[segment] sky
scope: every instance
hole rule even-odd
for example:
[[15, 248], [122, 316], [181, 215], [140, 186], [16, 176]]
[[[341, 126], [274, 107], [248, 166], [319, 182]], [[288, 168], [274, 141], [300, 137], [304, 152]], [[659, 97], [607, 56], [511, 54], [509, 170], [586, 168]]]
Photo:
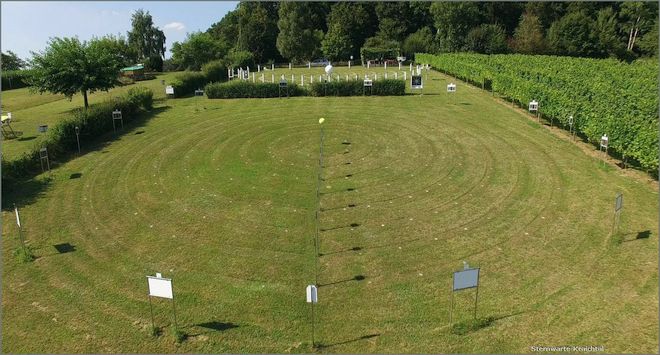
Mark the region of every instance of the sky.
[[131, 14], [136, 10], [142, 8], [152, 15], [154, 25], [162, 30], [166, 37], [166, 59], [171, 56], [170, 48], [175, 41], [184, 41], [188, 32], [204, 31], [238, 5], [237, 1], [106, 1], [99, 2], [90, 1], [4, 1], [0, 3], [1, 14], [0, 19], [1, 40], [0, 45], [2, 52], [11, 50], [23, 59], [31, 59], [31, 51], [38, 52], [44, 50], [50, 37], [78, 37], [81, 41], [110, 34], [126, 36], [127, 31], [131, 30]]

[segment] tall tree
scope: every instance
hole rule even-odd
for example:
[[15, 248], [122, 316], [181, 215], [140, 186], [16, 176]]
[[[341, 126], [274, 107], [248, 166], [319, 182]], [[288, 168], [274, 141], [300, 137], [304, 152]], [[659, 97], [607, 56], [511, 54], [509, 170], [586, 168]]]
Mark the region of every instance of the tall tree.
[[514, 33], [513, 40], [513, 46], [516, 52], [526, 54], [542, 54], [546, 51], [546, 46], [541, 23], [538, 17], [530, 13], [524, 13], [521, 17], [520, 22]]
[[100, 90], [108, 90], [118, 84], [118, 76], [121, 65], [121, 59], [114, 50], [114, 46], [108, 45], [109, 41], [94, 39], [88, 42], [81, 42], [76, 38], [55, 38], [50, 40], [46, 49], [40, 53], [33, 53], [32, 66], [35, 73], [31, 79], [31, 85], [40, 92], [48, 92], [62, 94], [71, 99], [74, 94], [79, 93], [83, 95], [85, 108], [89, 107], [87, 94]]
[[210, 34], [213, 39], [222, 43], [222, 46], [230, 49], [236, 46], [238, 41], [239, 27], [239, 18], [238, 9], [236, 9], [227, 13], [219, 22], [213, 24], [206, 32]]
[[163, 32], [158, 28], [154, 26], [152, 16], [144, 10], [140, 9], [132, 14], [132, 30], [128, 32], [128, 43], [137, 51], [137, 59], [147, 61], [150, 63], [159, 63], [157, 56], [160, 60], [160, 68], [149, 68], [155, 70], [162, 71], [162, 60], [165, 54], [165, 42], [166, 38]]
[[325, 22], [325, 16], [318, 3], [304, 2], [284, 2], [280, 4], [278, 25], [279, 31], [277, 38], [277, 47], [282, 56], [296, 62], [307, 61], [312, 59], [321, 53], [321, 44], [324, 34], [322, 30], [320, 29]]
[[441, 51], [456, 51], [463, 50], [465, 46], [465, 42], [468, 32], [474, 27], [478, 25], [482, 22], [482, 14], [477, 3], [471, 2], [434, 2], [430, 8], [431, 14], [433, 15], [435, 26], [437, 29], [437, 38]]
[[598, 39], [598, 49], [600, 57], [622, 57], [625, 49], [617, 30], [617, 15], [611, 6], [598, 11], [594, 27], [595, 34]]
[[378, 19], [378, 27], [379, 29], [377, 35], [388, 40], [394, 40], [399, 42], [403, 41], [409, 32], [411, 17], [409, 4], [405, 2], [377, 2], [375, 8]]
[[530, 15], [533, 15], [537, 17], [543, 33], [544, 35], [552, 23], [558, 20], [566, 14], [567, 3], [561, 2], [532, 1], [531, 1], [528, 1], [525, 6], [524, 12]]
[[651, 28], [657, 16], [658, 10], [658, 4], [635, 1], [631, 1], [629, 2], [624, 2], [621, 6], [620, 16], [623, 21], [622, 25], [628, 37], [627, 48], [628, 52], [634, 50], [636, 39]]
[[434, 42], [432, 30], [428, 27], [424, 27], [414, 33], [410, 34], [403, 42], [402, 49], [404, 54], [409, 58], [414, 59], [415, 53], [430, 53], [434, 52]]
[[598, 54], [597, 42], [598, 42], [594, 28], [595, 28], [594, 21], [583, 11], [569, 13], [557, 21], [553, 23], [548, 31], [548, 43], [554, 54], [572, 56], [594, 56]]
[[222, 48], [220, 43], [212, 38], [211, 35], [205, 32], [196, 32], [188, 34], [185, 42], [175, 42], [172, 47], [172, 59], [179, 68], [191, 70], [200, 70], [202, 65], [212, 60], [224, 57], [228, 51], [226, 48]]
[[339, 60], [348, 60], [353, 53], [352, 41], [348, 33], [343, 29], [339, 23], [336, 23], [331, 25], [327, 33], [322, 41], [322, 46], [323, 54], [329, 59], [334, 61]]
[[507, 52], [506, 32], [502, 26], [497, 24], [483, 24], [472, 29], [468, 34], [466, 41], [467, 50], [485, 54], [495, 54]]
[[[338, 2], [332, 6], [327, 19], [327, 25], [328, 31], [325, 38], [335, 39], [339, 37], [345, 38], [348, 42], [347, 47], [351, 49], [347, 56], [353, 55], [357, 58], [360, 49], [363, 45], [366, 39], [374, 35], [377, 30], [377, 21], [373, 3], [349, 2]], [[333, 42], [338, 45], [341, 43]], [[344, 47], [340, 52], [346, 49]]]
[[9, 50], [6, 54], [1, 52], [0, 65], [1, 63], [1, 69], [4, 71], [14, 70], [18, 70], [22, 69], [26, 66], [26, 62], [21, 59], [13, 52]]
[[658, 52], [658, 39], [659, 35], [658, 20], [656, 19], [650, 30], [639, 39], [638, 45], [644, 55], [657, 57], [659, 53]]
[[496, 24], [500, 25], [505, 29], [507, 36], [512, 36], [524, 9], [525, 4], [521, 2], [500, 2], [490, 1], [488, 2], [480, 2], [478, 3], [481, 9], [485, 22], [489, 24]]
[[271, 2], [255, 2], [243, 1], [239, 3], [237, 11], [238, 21], [238, 40], [235, 49], [253, 53], [254, 59], [257, 63], [262, 63], [268, 60], [277, 60], [281, 58], [276, 46], [276, 41], [278, 34], [278, 13], [279, 3]]

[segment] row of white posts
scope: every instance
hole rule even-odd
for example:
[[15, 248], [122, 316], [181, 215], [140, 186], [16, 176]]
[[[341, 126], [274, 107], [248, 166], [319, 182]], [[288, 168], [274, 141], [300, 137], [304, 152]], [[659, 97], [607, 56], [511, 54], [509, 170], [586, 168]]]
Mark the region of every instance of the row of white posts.
[[[267, 70], [266, 66], [262, 66], [258, 64], [257, 67], [257, 72], [261, 72], [263, 70]], [[229, 77], [230, 79], [240, 75], [237, 73], [232, 76], [232, 69], [228, 69]], [[428, 64], [424, 66], [417, 65], [417, 70], [420, 70], [421, 68], [429, 70]], [[372, 67], [371, 61], [367, 61], [366, 68], [368, 69]], [[409, 71], [413, 72], [413, 65], [411, 62], [409, 65]], [[388, 66], [386, 61], [383, 66], [385, 71], [387, 72]], [[402, 69], [402, 65], [400, 61], [398, 64], [398, 70], [401, 71]], [[348, 61], [348, 68], [350, 69], [352, 65], [352, 61]], [[289, 70], [293, 69], [292, 63], [288, 63]], [[307, 67], [311, 70], [311, 62], [308, 62]], [[274, 64], [271, 64], [270, 69], [272, 71], [274, 71]], [[247, 67], [248, 76], [249, 74], [249, 67]], [[244, 69], [238, 68], [239, 71]]]
[[[337, 74], [333, 74], [329, 75], [325, 74], [319, 74], [316, 80], [321, 83], [323, 80], [332, 81], [334, 80], [339, 81], [343, 80], [348, 81], [352, 80], [355, 81], [359, 80], [359, 75], [355, 73], [350, 74], [345, 74], [344, 76]], [[294, 83], [299, 82], [301, 86], [304, 86], [307, 81], [311, 84], [314, 83], [316, 75], [309, 75], [301, 74], [299, 75], [291, 74], [289, 78], [286, 74], [279, 75], [281, 80], [291, 79], [289, 82]], [[403, 78], [403, 80], [407, 80], [408, 76], [408, 72], [402, 71], [404, 72], [395, 72], [380, 74], [374, 72], [364, 75], [365, 78], [372, 78], [377, 81], [380, 78], [386, 79], [390, 78], [395, 79]], [[243, 80], [251, 80], [254, 84], [258, 80], [263, 83], [268, 82], [275, 83], [275, 76], [272, 72], [271, 75], [270, 82], [264, 72], [263, 74], [262, 72], [258, 79], [255, 72], [251, 72], [251, 76], [245, 76]], [[299, 80], [295, 80], [297, 76]], [[239, 74], [236, 76], [240, 78]]]

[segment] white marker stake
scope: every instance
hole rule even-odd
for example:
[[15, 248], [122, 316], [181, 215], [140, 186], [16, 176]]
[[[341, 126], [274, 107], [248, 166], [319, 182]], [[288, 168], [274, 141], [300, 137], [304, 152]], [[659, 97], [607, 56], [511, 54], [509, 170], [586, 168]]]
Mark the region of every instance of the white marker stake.
[[16, 205], [14, 205], [15, 209], [16, 218], [16, 222], [18, 226], [19, 232], [19, 238], [21, 242], [22, 246], [24, 252], [26, 252], [26, 248], [24, 240], [22, 234], [22, 230], [19, 213]]
[[20, 218], [18, 209], [17, 208], [15, 204], [15, 206], [16, 222], [19, 228], [21, 228]]
[[313, 285], [308, 285], [306, 289], [306, 296], [307, 303], [311, 303], [311, 309], [312, 315], [311, 319], [312, 325], [312, 346], [315, 347], [315, 329], [314, 308], [314, 304], [318, 302], [317, 286]]

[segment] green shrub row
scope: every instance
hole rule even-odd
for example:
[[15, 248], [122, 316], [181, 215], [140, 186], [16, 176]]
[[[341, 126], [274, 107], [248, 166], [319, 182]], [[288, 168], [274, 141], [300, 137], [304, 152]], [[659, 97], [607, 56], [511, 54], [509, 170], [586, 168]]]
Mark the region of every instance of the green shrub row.
[[381, 79], [383, 80], [373, 81], [371, 89], [364, 87], [363, 81], [343, 81], [321, 82], [312, 83], [309, 90], [310, 96], [359, 96], [364, 95], [387, 96], [398, 96], [405, 95], [405, 81], [394, 79]]
[[[361, 96], [365, 94], [369, 95], [392, 96], [405, 95], [405, 83], [403, 80], [385, 79], [384, 80], [374, 81], [372, 89], [364, 89], [362, 81], [344, 81], [318, 82], [311, 84], [308, 88], [304, 88], [292, 83], [288, 83], [288, 96]], [[231, 82], [221, 83], [213, 83], [206, 85], [205, 92], [208, 98], [220, 98], [224, 99], [233, 98], [271, 98], [280, 96], [286, 96], [286, 88], [280, 92], [279, 83], [254, 83], [246, 81], [236, 80]]]
[[29, 81], [34, 71], [28, 70], [15, 70], [13, 71], [2, 71], [1, 78], [1, 83], [3, 91], [20, 88], [24, 87], [29, 86]]
[[239, 80], [222, 83], [214, 83], [208, 84], [205, 88], [205, 92], [208, 98], [220, 98], [224, 99], [239, 98], [270, 98], [282, 96], [286, 97], [288, 92], [288, 96], [306, 96], [306, 91], [302, 88], [295, 84], [289, 84], [287, 89], [279, 89], [279, 83], [255, 83]]
[[186, 72], [180, 74], [175, 77], [170, 84], [174, 89], [174, 97], [183, 97], [193, 95], [195, 90], [203, 88], [207, 82], [207, 78], [205, 74], [201, 72], [186, 71]]
[[40, 171], [39, 150], [45, 147], [47, 149], [50, 162], [62, 161], [72, 152], [77, 152], [77, 143], [75, 127], [79, 127], [81, 135], [87, 137], [98, 137], [113, 130], [112, 113], [115, 109], [121, 110], [124, 124], [133, 120], [142, 112], [151, 110], [153, 103], [153, 91], [144, 87], [134, 87], [122, 96], [100, 103], [92, 105], [86, 110], [82, 108], [75, 111], [72, 116], [64, 119], [48, 130], [46, 137], [34, 146], [32, 150], [18, 159], [9, 161], [2, 159], [2, 180], [8, 180], [25, 178]]
[[619, 154], [625, 161], [631, 159], [647, 170], [658, 171], [658, 112], [659, 108], [658, 85], [658, 60], [639, 60], [630, 64], [611, 59], [601, 59], [530, 55], [490, 55], [454, 53], [441, 55], [415, 54], [418, 62], [432, 65], [436, 69], [480, 86], [489, 81], [494, 91], [525, 108], [531, 100], [538, 100], [542, 117], [550, 118], [568, 128], [568, 119], [572, 114], [576, 131], [594, 144], [598, 144], [603, 133], [609, 136], [609, 151]]

